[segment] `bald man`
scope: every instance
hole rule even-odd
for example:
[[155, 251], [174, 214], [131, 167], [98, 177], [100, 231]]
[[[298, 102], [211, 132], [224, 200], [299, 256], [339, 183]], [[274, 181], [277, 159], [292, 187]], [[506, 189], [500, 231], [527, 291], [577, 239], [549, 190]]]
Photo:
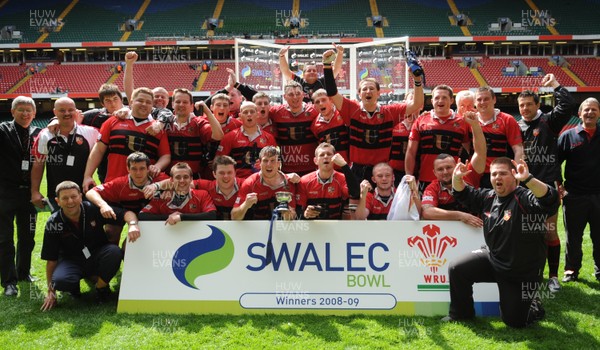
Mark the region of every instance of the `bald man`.
[[66, 96], [55, 101], [53, 112], [57, 119], [58, 127], [56, 131], [51, 131], [47, 128], [43, 129], [34, 144], [32, 152], [34, 160], [31, 175], [31, 201], [37, 208], [44, 208], [45, 204], [43, 202], [44, 197], [40, 192], [40, 185], [45, 167], [47, 170], [47, 199], [55, 210], [59, 210], [55, 200], [56, 195], [54, 192], [57, 185], [66, 180], [70, 180], [82, 186], [86, 163], [90, 152], [98, 137], [99, 131], [94, 127], [76, 124], [76, 120], [81, 111], [77, 109], [74, 101]]

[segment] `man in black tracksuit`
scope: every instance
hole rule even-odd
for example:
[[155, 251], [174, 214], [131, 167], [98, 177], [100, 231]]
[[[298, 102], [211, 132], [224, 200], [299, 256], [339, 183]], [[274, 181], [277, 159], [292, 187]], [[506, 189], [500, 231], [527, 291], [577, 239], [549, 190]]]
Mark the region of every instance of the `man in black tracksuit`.
[[[499, 291], [501, 318], [510, 327], [524, 327], [543, 317], [544, 313], [537, 293], [545, 264], [546, 250], [544, 239], [545, 231], [545, 218], [556, 213], [558, 206], [558, 194], [555, 189], [536, 179], [530, 174], [526, 163], [522, 159], [518, 164], [505, 157], [500, 157], [493, 161], [490, 167], [490, 176], [493, 189], [475, 189], [464, 184], [462, 177], [467, 173], [467, 167], [460, 162], [455, 169], [453, 176], [453, 194], [456, 200], [471, 211], [481, 213], [484, 224], [484, 236], [487, 247], [476, 250], [452, 262], [449, 267], [450, 293], [451, 298], [449, 315], [445, 320], [472, 319], [475, 315], [472, 284], [479, 282], [497, 282]], [[518, 186], [519, 181], [528, 188]]]
[[600, 128], [598, 128], [598, 121], [600, 117], [600, 102], [594, 98], [588, 98], [580, 105], [578, 113], [582, 123], [576, 127], [565, 131], [558, 139], [558, 163], [565, 162], [565, 195], [563, 199], [563, 209], [566, 232], [565, 271], [563, 282], [569, 282], [576, 281], [579, 277], [579, 271], [582, 266], [582, 243], [584, 230], [588, 222], [590, 227], [590, 236], [593, 246], [593, 256], [595, 267], [594, 275], [600, 282], [600, 181], [600, 169], [598, 165], [600, 158]]
[[[542, 113], [540, 109], [540, 98], [538, 94], [529, 90], [522, 92], [518, 98], [519, 110], [522, 118], [518, 122], [522, 132], [525, 157], [530, 173], [539, 180], [551, 186], [556, 186], [556, 182], [561, 183], [561, 169], [557, 154], [557, 140], [560, 132], [570, 119], [576, 108], [575, 102], [568, 90], [560, 85], [553, 74], [547, 74], [542, 80], [542, 87], [553, 87], [557, 105], [548, 113]], [[547, 258], [549, 270], [549, 276], [548, 287], [552, 293], [561, 289], [558, 279], [558, 269], [560, 257], [560, 241], [557, 230], [557, 214], [546, 219], [548, 231], [546, 235], [547, 253]]]

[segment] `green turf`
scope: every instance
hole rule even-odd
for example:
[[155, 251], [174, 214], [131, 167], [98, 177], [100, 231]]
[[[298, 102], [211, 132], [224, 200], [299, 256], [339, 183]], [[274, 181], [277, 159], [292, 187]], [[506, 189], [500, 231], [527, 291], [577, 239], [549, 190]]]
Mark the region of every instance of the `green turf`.
[[[508, 328], [496, 317], [479, 318], [472, 322], [445, 324], [439, 322], [439, 318], [394, 316], [360, 316], [340, 317], [305, 315], [292, 316], [272, 315], [233, 316], [229, 315], [132, 315], [116, 313], [116, 301], [98, 307], [87, 283], [82, 282], [83, 296], [79, 301], [63, 295], [57, 308], [44, 313], [39, 310], [45, 294], [45, 263], [39, 259], [44, 225], [48, 213], [39, 215], [32, 273], [43, 280], [32, 284], [19, 283], [20, 293], [17, 298], [0, 297], [0, 349], [70, 349], [79, 348], [144, 349], [148, 348], [183, 349], [337, 349], [492, 349], [600, 349], [600, 284], [592, 277], [593, 267], [589, 229], [584, 235], [584, 263], [579, 282], [563, 285], [563, 289], [553, 297], [544, 299], [547, 316], [542, 322], [528, 329], [516, 330]], [[564, 262], [564, 231], [561, 217], [559, 217], [559, 227], [563, 248], [561, 259], [561, 274]], [[113, 289], [118, 289], [120, 274], [111, 284]]]

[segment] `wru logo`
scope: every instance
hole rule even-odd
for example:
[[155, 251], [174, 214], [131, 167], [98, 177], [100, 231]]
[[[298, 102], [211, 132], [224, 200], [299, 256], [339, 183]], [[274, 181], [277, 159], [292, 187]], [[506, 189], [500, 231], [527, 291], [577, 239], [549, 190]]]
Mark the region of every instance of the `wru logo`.
[[418, 236], [409, 237], [407, 242], [410, 247], [418, 247], [422, 254], [421, 262], [430, 268], [432, 273], [436, 273], [439, 268], [444, 265], [447, 261], [447, 259], [442, 257], [448, 247], [455, 247], [457, 243], [457, 238], [448, 236], [438, 237], [440, 234], [440, 229], [437, 225], [429, 225], [423, 226], [422, 231], [425, 238]]
[[[212, 232], [210, 236], [206, 238], [189, 242], [183, 245], [177, 250], [173, 256], [172, 268], [174, 274], [179, 281], [190, 288], [199, 289], [195, 284], [195, 280], [201, 276], [217, 272], [225, 268], [231, 263], [234, 253], [234, 246], [231, 237], [222, 230], [211, 225], [206, 225], [211, 228]], [[189, 262], [186, 264], [179, 264], [178, 261], [184, 261]]]

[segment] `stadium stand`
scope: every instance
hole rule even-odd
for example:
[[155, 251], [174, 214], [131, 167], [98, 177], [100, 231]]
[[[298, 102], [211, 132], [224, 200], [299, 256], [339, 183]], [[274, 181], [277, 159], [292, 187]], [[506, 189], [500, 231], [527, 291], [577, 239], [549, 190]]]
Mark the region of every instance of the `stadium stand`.
[[545, 26], [537, 26], [524, 28], [521, 30], [515, 30], [506, 32], [494, 31], [490, 32], [488, 25], [492, 23], [498, 23], [498, 18], [505, 17], [510, 18], [513, 24], [517, 23], [522, 24], [523, 11], [531, 10], [526, 2], [514, 3], [508, 6], [507, 2], [501, 1], [469, 0], [455, 0], [454, 2], [460, 11], [469, 15], [473, 22], [469, 29], [473, 35], [542, 35], [551, 34]]
[[93, 64], [86, 64], [72, 63], [68, 64], [54, 65], [50, 64], [46, 66], [46, 70], [35, 74], [24, 84], [15, 91], [15, 93], [52, 93], [58, 87], [71, 93], [97, 92], [98, 88], [112, 75], [111, 70], [115, 64], [105, 64], [107, 63]]
[[[175, 63], [136, 62], [134, 70], [134, 83], [136, 87], [146, 87], [153, 88], [158, 86], [162, 86], [168, 91], [172, 92], [175, 88], [182, 88], [193, 89], [192, 84], [194, 79], [200, 73], [189, 66], [195, 62]], [[123, 73], [114, 82], [123, 92]]]
[[21, 42], [35, 42], [41, 34], [40, 29], [46, 24], [50, 24], [53, 19], [57, 18], [60, 12], [59, 10], [50, 10], [53, 9], [64, 8], [69, 3], [63, 0], [51, 0], [47, 1], [41, 0], [34, 0], [30, 1], [11, 1], [5, 2], [4, 6], [0, 9], [0, 29], [6, 26], [14, 26], [14, 30], [20, 32], [22, 38], [6, 39], [0, 38], [0, 43]]
[[26, 75], [27, 68], [25, 66], [15, 65], [0, 65], [0, 70], [1, 74], [0, 79], [0, 92], [5, 93], [12, 87], [21, 79]]
[[[402, 0], [394, 2], [384, 1], [378, 1], [378, 6], [380, 14], [388, 19], [389, 26], [383, 29], [386, 37], [407, 36], [405, 35], [418, 36], [436, 36], [443, 32], [445, 36], [461, 36], [463, 35], [458, 26], [451, 26], [448, 17], [452, 13], [445, 0], [442, 5], [438, 2], [419, 2], [411, 0]], [[426, 13], [426, 16], [421, 15]]]
[[[348, 1], [326, 0], [303, 0], [299, 2], [302, 13], [302, 17], [309, 19], [309, 26], [301, 30], [301, 33], [345, 35], [354, 35], [358, 37], [375, 37], [375, 29], [367, 27], [366, 18], [371, 16], [371, 10], [369, 6], [369, 1], [353, 0]], [[338, 20], [343, 17], [345, 20]]]
[[194, 0], [184, 0], [175, 2], [159, 1], [152, 1], [147, 8], [141, 19], [143, 22], [142, 28], [131, 33], [128, 41], [142, 41], [150, 38], [171, 37], [190, 37], [206, 35], [206, 31], [201, 29], [203, 21], [207, 18], [211, 17], [218, 1], [214, 0], [192, 1]]
[[570, 70], [572, 71], [589, 86], [600, 86], [600, 59], [591, 57], [586, 58], [582, 58], [568, 57], [567, 60], [570, 65]]
[[450, 86], [457, 91], [477, 87], [480, 85], [468, 68], [460, 66], [460, 59], [434, 59], [424, 61], [422, 63], [426, 73], [426, 79], [427, 87], [433, 87], [440, 84], [445, 84]]
[[600, 18], [599, 2], [590, 0], [553, 1], [551, 0], [536, 0], [534, 1], [540, 11], [548, 11], [556, 21], [555, 28], [561, 34], [588, 34], [597, 32], [598, 24], [598, 18]]
[[[207, 78], [200, 90], [207, 91], [211, 91], [213, 92], [224, 88], [227, 83], [228, 75], [226, 68], [235, 69], [235, 64], [232, 62], [226, 62], [220, 61], [218, 63], [218, 67], [213, 68], [209, 73]], [[240, 82], [246, 83], [246, 82], [240, 79]]]
[[[129, 18], [133, 18], [142, 3], [142, 0], [124, 1], [110, 0], [99, 2], [91, 0], [80, 0], [63, 19], [65, 23], [61, 30], [57, 32], [51, 32], [44, 42], [87, 42], [118, 41], [123, 33], [120, 29], [121, 25]], [[66, 6], [57, 7], [62, 11]]]

